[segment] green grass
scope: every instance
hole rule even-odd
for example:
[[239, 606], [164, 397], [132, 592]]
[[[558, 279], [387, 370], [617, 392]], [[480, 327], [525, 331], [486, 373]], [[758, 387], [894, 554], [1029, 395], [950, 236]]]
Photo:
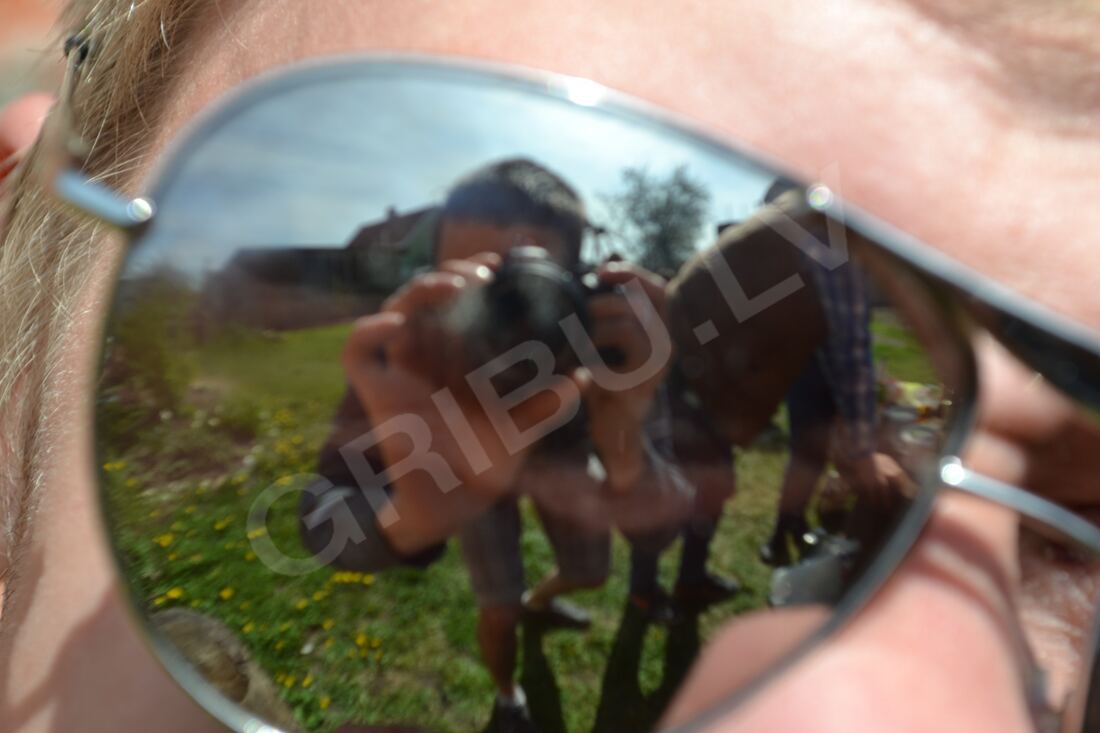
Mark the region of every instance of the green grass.
[[[294, 488], [307, 481], [345, 383], [338, 358], [348, 329], [346, 325], [267, 336], [240, 334], [201, 347], [193, 357], [197, 367], [183, 406], [160, 415], [132, 439], [102, 446], [108, 505], [117, 544], [138, 601], [151, 611], [178, 606], [192, 608], [220, 619], [237, 632], [276, 682], [304, 728], [325, 731], [346, 720], [369, 723], [413, 722], [440, 731], [481, 730], [486, 724], [494, 692], [479, 657], [474, 635], [475, 605], [456, 544], [428, 571], [395, 570], [376, 577], [321, 568], [301, 576], [274, 575], [257, 559], [252, 543], [265, 533], [286, 555], [301, 556], [296, 524], [296, 491], [275, 503], [267, 527], [250, 535], [245, 520], [256, 495], [273, 485]], [[728, 506], [712, 550], [711, 569], [737, 576], [746, 588], [735, 600], [674, 631], [642, 627], [623, 614], [629, 551], [620, 537], [613, 544], [613, 575], [603, 589], [577, 594], [576, 600], [594, 613], [590, 632], [525, 636], [521, 645], [521, 676], [536, 715], [547, 731], [630, 730], [650, 726], [703, 640], [732, 615], [765, 606], [770, 571], [755, 558], [771, 528], [785, 453], [761, 449], [737, 456], [738, 495]], [[928, 376], [905, 331], [880, 313], [875, 319], [876, 353], [895, 377], [916, 381]], [[529, 507], [525, 508], [522, 544], [529, 581], [551, 569], [553, 554]], [[678, 548], [663, 557], [660, 574], [667, 588], [675, 578]]]
[[885, 365], [890, 375], [900, 381], [928, 384], [938, 381], [932, 365], [918, 341], [899, 318], [892, 311], [880, 308], [875, 310], [872, 321], [873, 352], [876, 364]]

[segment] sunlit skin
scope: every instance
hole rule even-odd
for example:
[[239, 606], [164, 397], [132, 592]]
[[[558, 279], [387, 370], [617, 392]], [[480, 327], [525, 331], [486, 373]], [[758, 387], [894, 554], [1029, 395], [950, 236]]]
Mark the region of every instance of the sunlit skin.
[[[255, 73], [304, 57], [368, 50], [429, 52], [501, 61], [586, 77], [643, 98], [703, 129], [764, 151], [807, 177], [839, 173], [843, 196], [992, 277], [1093, 328], [1100, 328], [1100, 261], [1097, 257], [1100, 98], [1095, 92], [1100, 74], [1100, 9], [1086, 1], [1066, 4], [932, 1], [915, 3], [844, 0], [829, 3], [753, 2], [641, 4], [611, 1], [310, 3], [273, 1], [214, 3], [170, 95], [165, 123], [156, 132], [153, 151], [161, 151], [186, 121], [224, 92]], [[888, 585], [851, 624], [739, 710], [714, 723], [715, 731], [1024, 731], [1029, 726], [1022, 694], [1020, 633], [1014, 612], [1016, 522], [1007, 513], [972, 500], [946, 499], [921, 543]], [[87, 431], [94, 327], [109, 287], [109, 259], [102, 257], [102, 276], [78, 304], [67, 344], [70, 370], [58, 385], [51, 415], [54, 442], [40, 514], [4, 619], [9, 630], [0, 643], [0, 719], [20, 731], [219, 730], [171, 681], [144, 647], [119, 593], [97, 518]], [[1094, 440], [1051, 463], [1050, 438], [1066, 428], [1067, 414], [1046, 388], [984, 347], [985, 427], [968, 456], [977, 467], [1010, 482], [1043, 481], [1037, 488], [1077, 486], [1076, 499], [1087, 504], [1100, 463]], [[788, 639], [764, 618], [734, 623], [706, 652], [669, 716], [681, 721], [727, 690]]]

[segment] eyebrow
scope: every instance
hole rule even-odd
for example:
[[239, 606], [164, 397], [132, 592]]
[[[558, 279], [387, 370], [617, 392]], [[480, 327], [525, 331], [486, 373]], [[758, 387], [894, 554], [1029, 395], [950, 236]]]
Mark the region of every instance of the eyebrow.
[[1020, 107], [1035, 112], [1038, 122], [1054, 126], [1060, 132], [1094, 134], [1100, 114], [1095, 95], [1100, 81], [1100, 47], [1094, 42], [1100, 35], [1100, 3], [1009, 2], [988, 4], [979, 11], [953, 0], [908, 0], [908, 5], [974, 54], [976, 76], [1003, 100], [1015, 105], [1017, 116]]

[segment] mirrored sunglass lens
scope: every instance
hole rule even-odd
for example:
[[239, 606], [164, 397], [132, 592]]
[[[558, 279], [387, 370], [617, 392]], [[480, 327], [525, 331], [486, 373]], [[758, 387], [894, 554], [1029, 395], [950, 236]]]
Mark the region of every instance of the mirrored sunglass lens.
[[329, 731], [348, 723], [455, 731], [524, 724], [547, 730], [640, 731], [657, 727], [701, 649], [720, 633], [731, 653], [726, 694], [758, 679], [888, 570], [920, 523], [939, 456], [952, 438], [954, 407], [970, 373], [960, 338], [934, 294], [890, 264], [860, 261], [860, 242], [804, 205], [810, 193], [740, 155], [616, 105], [584, 106], [526, 83], [426, 66], [351, 65], [271, 81], [208, 120], [166, 167], [154, 192], [159, 214], [124, 265], [108, 330], [96, 410], [105, 510], [123, 571], [151, 627], [196, 669], [209, 685], [202, 699], [221, 711], [211, 691], [285, 730]]

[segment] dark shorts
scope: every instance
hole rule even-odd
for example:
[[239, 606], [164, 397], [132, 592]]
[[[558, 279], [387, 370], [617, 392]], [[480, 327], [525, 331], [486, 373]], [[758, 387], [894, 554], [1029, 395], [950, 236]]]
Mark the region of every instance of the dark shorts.
[[[520, 605], [522, 595], [527, 588], [521, 548], [521, 520], [518, 499], [508, 498], [499, 502], [463, 527], [459, 534], [462, 552], [479, 607], [511, 606]], [[535, 506], [545, 533], [553, 550], [561, 577], [570, 583], [588, 587], [600, 586], [607, 578], [610, 570], [610, 532], [586, 528], [544, 510], [535, 501]]]
[[833, 394], [816, 354], [808, 363], [806, 368], [789, 390], [787, 397], [791, 454], [796, 460], [822, 464], [827, 460], [831, 431], [837, 412]]

